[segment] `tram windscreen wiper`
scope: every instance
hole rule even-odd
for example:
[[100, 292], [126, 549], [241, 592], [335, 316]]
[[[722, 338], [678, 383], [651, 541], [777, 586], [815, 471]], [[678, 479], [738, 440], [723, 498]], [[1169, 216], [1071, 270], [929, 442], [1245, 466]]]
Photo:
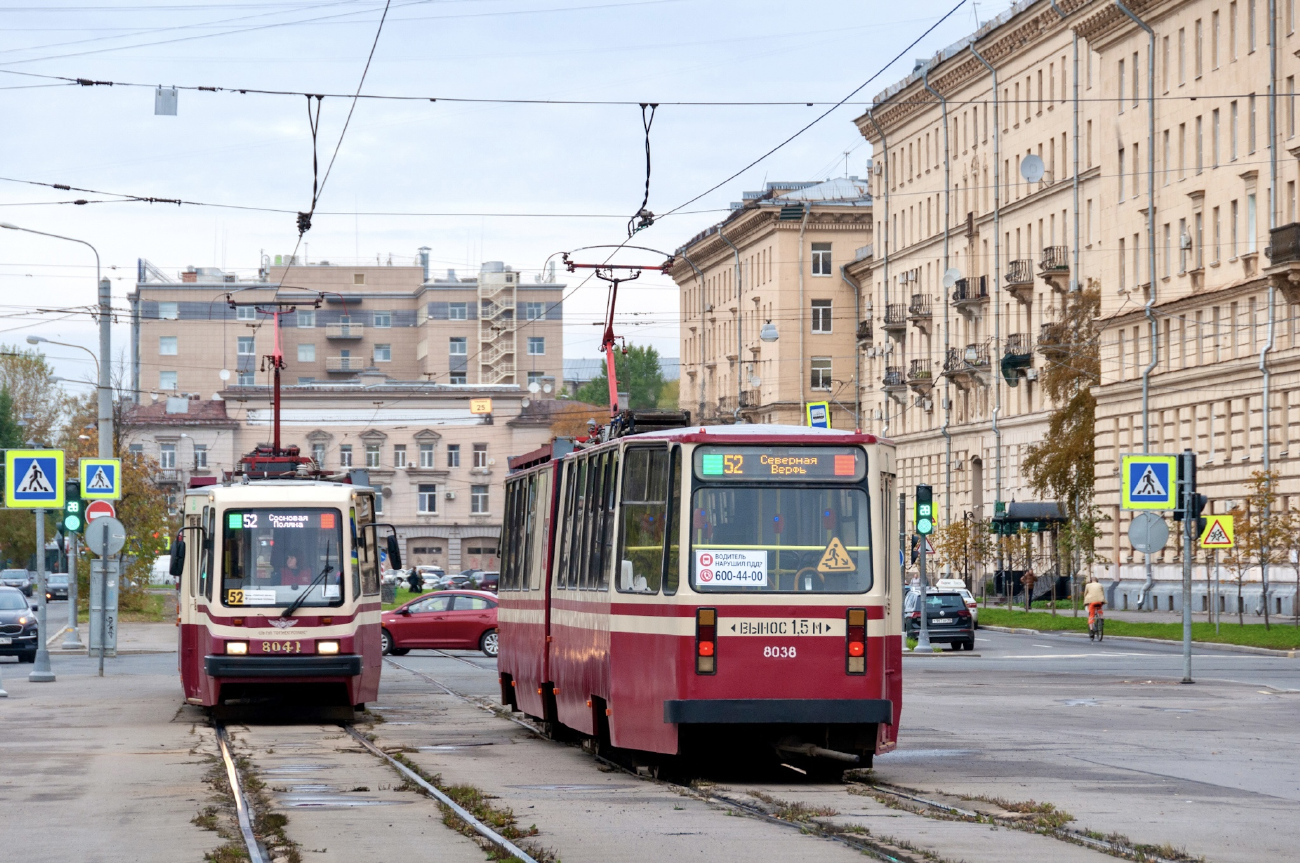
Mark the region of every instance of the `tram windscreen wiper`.
[[[281, 614], [281, 619], [287, 619], [305, 602], [313, 588], [323, 583], [324, 579], [334, 570], [333, 564], [327, 563], [322, 571], [293, 602]], [[327, 561], [330, 559], [330, 544], [327, 543], [326, 556]]]

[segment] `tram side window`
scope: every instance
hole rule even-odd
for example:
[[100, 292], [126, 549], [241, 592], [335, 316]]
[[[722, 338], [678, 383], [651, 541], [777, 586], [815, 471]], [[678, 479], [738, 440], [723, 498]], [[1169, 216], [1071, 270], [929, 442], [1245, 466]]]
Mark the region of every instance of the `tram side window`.
[[604, 556], [600, 543], [603, 536], [603, 526], [605, 511], [605, 490], [608, 483], [609, 452], [604, 452], [592, 458], [590, 469], [591, 477], [588, 488], [588, 502], [587, 524], [584, 529], [584, 568], [581, 585], [582, 589], [594, 589], [597, 585]]
[[651, 594], [659, 592], [663, 564], [667, 500], [668, 450], [664, 449], [628, 449], [625, 459], [622, 501], [622, 523], [618, 590], [625, 592]]
[[571, 554], [566, 579], [566, 586], [570, 589], [577, 589], [580, 575], [583, 567], [584, 528], [586, 523], [587, 496], [590, 473], [588, 459], [580, 459], [575, 466], [573, 521], [573, 539], [571, 545]]
[[197, 546], [199, 553], [199, 563], [197, 573], [197, 578], [190, 578], [190, 595], [205, 594], [211, 570], [213, 545], [212, 538], [212, 507], [204, 507], [200, 524], [206, 529], [202, 531], [195, 531], [194, 535], [199, 539]]
[[379, 594], [378, 551], [376, 545], [378, 538], [377, 530], [368, 528], [373, 519], [373, 499], [367, 495], [358, 498], [357, 515], [358, 529], [357, 542], [358, 548], [357, 561], [358, 574], [354, 575], [354, 595], [358, 595], [356, 591], [356, 583], [359, 578], [360, 594], [369, 595]]
[[671, 455], [668, 480], [670, 489], [669, 500], [668, 538], [664, 563], [664, 594], [673, 596], [678, 590], [681, 563], [680, 558], [680, 530], [682, 501], [681, 450], [680, 446], [673, 446]]
[[537, 476], [534, 510], [530, 528], [530, 556], [528, 589], [537, 590], [542, 586], [547, 557], [551, 518], [551, 488], [552, 475], [549, 470]]
[[567, 574], [572, 551], [575, 498], [575, 486], [577, 471], [577, 462], [569, 462], [564, 469], [564, 495], [562, 503], [563, 509], [561, 527], [563, 534], [561, 538], [561, 550], [555, 575], [555, 584], [557, 589], [564, 589], [568, 587]]
[[606, 479], [606, 486], [603, 499], [603, 506], [601, 540], [599, 544], [601, 556], [596, 587], [600, 590], [608, 590], [610, 563], [607, 551], [612, 548], [617, 506], [618, 451], [610, 451], [605, 473]]
[[512, 583], [514, 576], [512, 551], [517, 524], [517, 516], [514, 502], [518, 481], [506, 482], [505, 489], [501, 538], [500, 573], [498, 590], [504, 592], [512, 589]]
[[529, 477], [526, 487], [521, 488], [519, 502], [521, 511], [516, 523], [521, 533], [515, 537], [518, 547], [513, 588], [517, 590], [526, 590], [530, 581], [530, 573], [533, 562], [533, 549], [537, 542], [537, 536], [533, 528], [534, 515], [537, 504], [537, 489], [539, 474], [534, 474]]

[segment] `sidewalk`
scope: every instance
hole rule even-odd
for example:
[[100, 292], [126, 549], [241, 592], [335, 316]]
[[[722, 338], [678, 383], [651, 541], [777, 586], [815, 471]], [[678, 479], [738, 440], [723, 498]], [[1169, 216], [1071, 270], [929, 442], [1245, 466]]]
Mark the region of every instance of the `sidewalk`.
[[[1104, 611], [1105, 619], [1139, 623], [1182, 623], [1182, 611], [1156, 611], [1114, 610], [1108, 607]], [[1270, 615], [1270, 624], [1276, 626], [1287, 625], [1294, 626], [1295, 619], [1289, 615]], [[1264, 624], [1262, 615], [1256, 616], [1250, 612], [1242, 616], [1246, 624]], [[1237, 625], [1237, 614], [1224, 612], [1219, 618], [1224, 625], [1231, 623]], [[1203, 623], [1207, 621], [1206, 612], [1193, 612], [1192, 617], [1193, 622]], [[1057, 616], [1072, 616], [1072, 610], [1068, 608], [1057, 608]], [[1052, 610], [1044, 608], [1033, 608], [1030, 613], [1050, 615]], [[1078, 616], [1087, 618], [1087, 610], [1081, 603]], [[1005, 605], [989, 605], [990, 609], [1006, 609]], [[1023, 606], [1013, 606], [1013, 610], [1023, 611]], [[1208, 621], [1214, 623], [1212, 615]]]
[[[129, 655], [163, 653], [173, 653], [177, 652], [178, 628], [174, 623], [156, 623], [120, 622], [118, 628], [117, 655]], [[49, 648], [52, 655], [85, 655], [87, 650], [60, 650], [63, 638], [60, 634]], [[83, 623], [78, 631], [84, 645], [89, 639], [88, 625]]]

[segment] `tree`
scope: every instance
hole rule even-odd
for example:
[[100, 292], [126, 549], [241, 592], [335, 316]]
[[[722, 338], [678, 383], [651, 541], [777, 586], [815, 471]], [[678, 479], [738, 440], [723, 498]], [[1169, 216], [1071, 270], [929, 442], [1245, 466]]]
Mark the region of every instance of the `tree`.
[[8, 392], [12, 407], [12, 421], [27, 418], [18, 444], [30, 439], [44, 444], [52, 441], [67, 406], [68, 399], [52, 380], [53, 370], [42, 353], [36, 350], [21, 350], [16, 346], [0, 345], [0, 388]]
[[[0, 514], [0, 554], [9, 565], [21, 568], [28, 568], [36, 553], [34, 521], [28, 510], [2, 510]], [[13, 402], [8, 389], [0, 389], [0, 448], [18, 448], [23, 446], [25, 441], [24, 428], [18, 425]], [[47, 522], [47, 535], [52, 526], [52, 522]]]
[[[649, 345], [643, 347], [628, 345], [623, 351], [615, 350], [615, 371], [618, 379], [619, 391], [629, 393], [629, 407], [638, 409], [653, 408], [657, 407], [664, 384], [657, 350]], [[600, 375], [581, 387], [575, 396], [577, 400], [597, 405], [607, 405], [609, 401], [609, 386], [607, 373], [603, 370]]]
[[960, 571], [973, 590], [973, 571], [987, 564], [993, 547], [988, 522], [974, 519], [961, 519], [938, 527], [933, 536], [937, 561]]
[[680, 409], [680, 379], [676, 379], [664, 382], [659, 394], [657, 407], [666, 410], [676, 410]]
[[[1274, 566], [1282, 562], [1285, 552], [1292, 542], [1286, 533], [1288, 519], [1278, 512], [1277, 490], [1280, 479], [1276, 469], [1266, 471], [1253, 471], [1247, 485], [1246, 509], [1234, 511], [1234, 529], [1236, 546], [1229, 554], [1230, 561], [1235, 556], [1260, 566]], [[1269, 628], [1267, 584], [1263, 584], [1263, 609], [1265, 628]], [[1237, 579], [1240, 618], [1243, 570]]]

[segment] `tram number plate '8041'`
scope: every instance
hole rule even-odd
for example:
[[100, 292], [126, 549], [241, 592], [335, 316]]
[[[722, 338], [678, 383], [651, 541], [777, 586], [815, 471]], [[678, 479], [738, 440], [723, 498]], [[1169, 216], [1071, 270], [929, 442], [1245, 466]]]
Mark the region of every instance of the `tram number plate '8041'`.
[[270, 654], [302, 654], [314, 652], [314, 642], [306, 640], [253, 640], [251, 644], [253, 653]]
[[756, 618], [728, 619], [724, 617], [719, 620], [719, 633], [725, 635], [752, 636], [838, 636], [842, 637], [846, 635], [846, 624], [844, 619], [788, 618]]

